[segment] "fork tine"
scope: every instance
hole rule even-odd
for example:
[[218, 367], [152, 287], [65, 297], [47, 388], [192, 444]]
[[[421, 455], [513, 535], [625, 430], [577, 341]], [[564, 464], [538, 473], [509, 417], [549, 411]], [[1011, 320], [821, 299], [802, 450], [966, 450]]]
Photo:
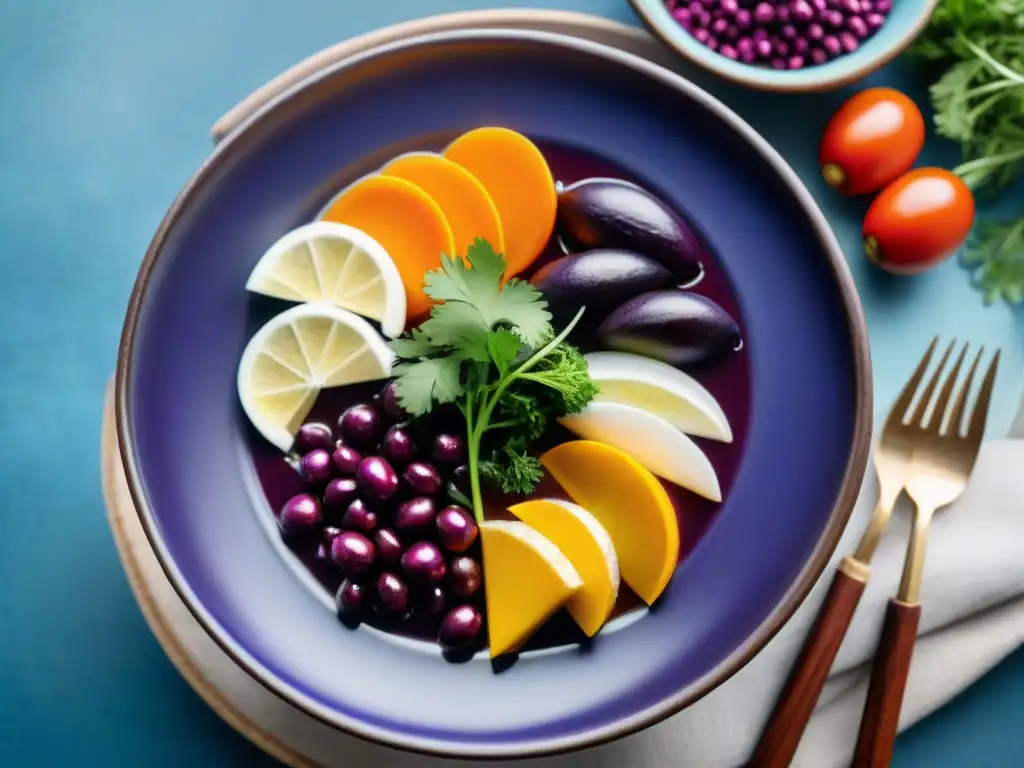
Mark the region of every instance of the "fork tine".
[[969, 344], [965, 342], [952, 368], [946, 378], [936, 400], [928, 426], [927, 430], [935, 435], [939, 434], [945, 420], [947, 410], [950, 399], [968, 350]]
[[962, 436], [963, 416], [970, 391], [984, 351], [983, 345], [977, 353], [954, 403], [951, 413], [947, 433], [956, 436]]
[[970, 421], [967, 437], [970, 441], [980, 443], [985, 427], [991, 398], [993, 391], [1000, 355], [999, 349], [997, 350], [986, 372]]
[[943, 371], [956, 342], [955, 338], [950, 343], [939, 362], [937, 367], [931, 378], [928, 382], [920, 399], [917, 404], [911, 417], [909, 424], [924, 429], [924, 419], [938, 383], [940, 381]]
[[911, 404], [930, 362], [939, 338], [935, 336], [929, 345], [913, 374], [906, 384], [894, 403], [889, 416], [902, 422], [908, 412]]

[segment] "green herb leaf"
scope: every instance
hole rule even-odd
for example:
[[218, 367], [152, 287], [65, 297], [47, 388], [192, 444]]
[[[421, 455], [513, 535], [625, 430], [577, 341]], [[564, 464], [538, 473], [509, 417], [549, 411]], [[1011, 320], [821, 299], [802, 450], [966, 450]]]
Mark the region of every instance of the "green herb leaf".
[[1019, 304], [1024, 296], [1024, 217], [1015, 221], [1001, 222], [984, 222], [977, 227], [961, 255], [962, 262], [972, 270], [974, 283], [983, 293], [987, 302], [991, 303], [1001, 299], [1011, 304]]
[[410, 333], [390, 341], [389, 345], [396, 356], [402, 359], [413, 359], [430, 355], [438, 351], [433, 343], [424, 331], [420, 328], [414, 328]]
[[576, 348], [564, 342], [558, 345], [528, 373], [522, 374], [523, 379], [549, 387], [560, 395], [562, 405], [560, 415], [578, 413], [597, 395], [597, 386], [590, 377], [586, 361]]
[[487, 343], [489, 354], [500, 374], [504, 375], [518, 356], [521, 346], [521, 341], [516, 335], [505, 329], [501, 329], [490, 332]]
[[399, 364], [392, 369], [395, 380], [396, 393], [402, 406], [413, 416], [423, 415], [431, 410], [433, 402], [444, 403], [453, 402], [464, 392], [460, 381], [462, 360], [457, 356], [446, 356]]
[[526, 495], [533, 491], [537, 484], [543, 478], [543, 468], [538, 458], [527, 453], [525, 439], [519, 438], [512, 441], [497, 453], [493, 465], [500, 469], [500, 482], [502, 491], [507, 494]]
[[471, 359], [481, 362], [490, 362], [491, 358], [488, 348], [489, 327], [485, 324], [478, 311], [471, 305], [460, 302], [449, 302], [434, 307], [429, 318], [420, 327], [423, 333], [428, 336], [435, 347], [458, 349], [465, 358]]

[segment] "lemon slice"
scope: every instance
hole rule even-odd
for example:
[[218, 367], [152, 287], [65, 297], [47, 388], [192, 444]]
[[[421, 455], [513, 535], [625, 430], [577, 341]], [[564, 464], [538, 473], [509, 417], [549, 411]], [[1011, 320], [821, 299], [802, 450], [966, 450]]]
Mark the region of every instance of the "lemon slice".
[[655, 475], [692, 491], [715, 502], [721, 501], [721, 492], [717, 476], [709, 460], [694, 442], [664, 419], [640, 408], [614, 403], [592, 402], [580, 413], [558, 418], [561, 424], [584, 439], [606, 443], [629, 455]]
[[620, 583], [620, 573], [615, 549], [609, 533], [590, 512], [576, 504], [558, 499], [535, 499], [511, 506], [508, 511], [550, 540], [566, 557], [576, 570], [582, 581], [582, 587], [566, 604], [567, 610], [588, 637], [594, 636], [607, 620], [614, 606]]
[[323, 301], [296, 306], [272, 318], [254, 335], [244, 350], [238, 370], [238, 391], [243, 408], [256, 429], [270, 442], [284, 452], [290, 449], [296, 431], [312, 407], [321, 389], [382, 379], [389, 376], [394, 358], [392, 351], [369, 323], [351, 312]]
[[492, 658], [517, 649], [553, 614], [581, 588], [583, 582], [571, 563], [551, 541], [524, 523], [516, 521], [486, 521], [480, 525], [490, 653]]
[[404, 285], [395, 264], [383, 246], [365, 232], [350, 226], [333, 222], [314, 222], [293, 230], [274, 243], [261, 258], [249, 277], [246, 288], [253, 292], [277, 298], [302, 302], [325, 301], [378, 322], [386, 336], [395, 337], [403, 333], [406, 316], [406, 299]]
[[669, 496], [653, 474], [624, 452], [600, 442], [578, 440], [560, 444], [539, 457], [542, 464], [568, 494], [598, 520], [611, 537], [617, 556], [622, 578], [647, 604], [652, 604], [661, 594], [671, 579], [677, 565], [680, 546], [680, 533], [675, 511]]
[[585, 356], [591, 378], [600, 385], [595, 401], [637, 406], [663, 418], [684, 433], [728, 443], [732, 442], [733, 436], [728, 420], [717, 400], [698, 382], [689, 375], [666, 363], [636, 354], [619, 352], [595, 352]]

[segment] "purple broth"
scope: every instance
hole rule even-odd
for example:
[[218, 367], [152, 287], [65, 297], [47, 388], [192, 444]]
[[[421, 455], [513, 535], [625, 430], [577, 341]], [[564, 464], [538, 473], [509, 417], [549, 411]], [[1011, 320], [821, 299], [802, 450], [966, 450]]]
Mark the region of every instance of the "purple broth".
[[[710, 460], [719, 477], [723, 498], [727, 498], [743, 456], [750, 420], [752, 400], [748, 353], [745, 348], [705, 366], [688, 366], [684, 369], [700, 381], [720, 403], [732, 426], [734, 440], [730, 445], [694, 437]], [[567, 147], [538, 141], [556, 180], [566, 186], [584, 178], [603, 177], [631, 181], [665, 200], [659, 190], [604, 159]], [[308, 489], [297, 472], [283, 459], [279, 451], [249, 429], [249, 447], [259, 479], [271, 509], [279, 509], [287, 499]], [[664, 483], [676, 509], [681, 535], [680, 560], [685, 559], [701, 539], [720, 506], [675, 485]], [[702, 256], [704, 277], [690, 289], [715, 301], [736, 320], [745, 340], [748, 333], [727, 273], [705, 246]], [[346, 408], [358, 402], [370, 402], [384, 388], [384, 381], [323, 391], [306, 420], [333, 424]], [[585, 638], [565, 611], [561, 611], [530, 640], [524, 650], [579, 642]], [[333, 597], [343, 576], [315, 558], [318, 536], [308, 539], [287, 543]], [[400, 633], [433, 641], [437, 623], [411, 620], [399, 626], [370, 614], [366, 621]], [[597, 350], [593, 330], [602, 318], [589, 316], [569, 340], [585, 352]], [[507, 499], [491, 492], [486, 500], [487, 517], [508, 518], [506, 506], [522, 499]], [[643, 604], [623, 583], [613, 617]], [[543, 255], [520, 277], [527, 278], [543, 264], [564, 255], [553, 237]], [[567, 495], [551, 478], [546, 476], [532, 496], [569, 499]], [[557, 425], [537, 447], [538, 452], [575, 437]], [[456, 422], [443, 425], [449, 431], [462, 435], [464, 425]], [[390, 525], [390, 506], [382, 517], [382, 525]], [[479, 540], [468, 553], [479, 558]], [[706, 242], [695, 222], [690, 222], [699, 239]], [[375, 404], [384, 412], [378, 399]]]

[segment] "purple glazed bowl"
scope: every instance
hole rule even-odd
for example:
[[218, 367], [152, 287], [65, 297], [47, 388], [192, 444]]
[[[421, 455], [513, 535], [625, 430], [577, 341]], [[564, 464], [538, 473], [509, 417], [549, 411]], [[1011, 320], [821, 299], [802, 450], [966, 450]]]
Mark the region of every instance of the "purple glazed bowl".
[[[174, 587], [214, 639], [250, 674], [273, 692], [334, 727], [387, 746], [441, 755], [480, 758], [533, 756], [574, 750], [627, 735], [679, 711], [731, 676], [757, 653], [797, 608], [826, 564], [852, 509], [866, 466], [871, 418], [869, 357], [863, 319], [840, 248], [811, 197], [779, 155], [734, 113], [682, 78], [627, 53], [568, 37], [532, 31], [470, 30], [426, 35], [373, 49], [315, 74], [270, 103], [220, 144], [172, 206], [149, 248], [131, 299], [119, 356], [116, 396], [117, 427], [128, 481], [145, 530]], [[523, 653], [509, 669], [494, 669], [484, 653], [459, 664], [447, 662], [436, 645], [338, 624], [332, 597], [283, 554], [247, 448], [249, 429], [237, 401], [235, 374], [241, 352], [253, 330], [245, 279], [263, 251], [282, 234], [311, 219], [339, 186], [407, 148], [427, 146], [481, 124], [503, 124], [538, 138], [593, 153], [634, 172], [690, 216], [712, 243], [733, 286], [747, 330], [753, 401], [746, 443], [735, 482], [712, 524], [655, 608], [614, 621], [590, 644]]]

